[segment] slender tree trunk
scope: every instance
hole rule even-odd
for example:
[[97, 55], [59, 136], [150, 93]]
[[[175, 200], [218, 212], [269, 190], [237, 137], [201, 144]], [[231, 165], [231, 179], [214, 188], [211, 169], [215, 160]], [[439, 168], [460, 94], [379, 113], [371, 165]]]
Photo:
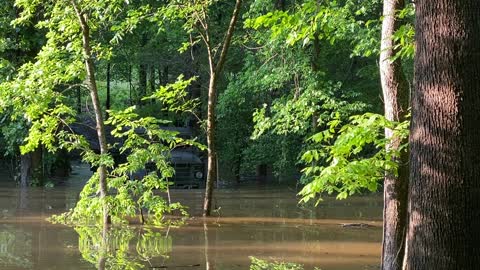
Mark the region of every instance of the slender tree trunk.
[[138, 68], [138, 79], [139, 79], [138, 83], [139, 87], [138, 96], [138, 103], [141, 104], [142, 104], [141, 100], [147, 93], [147, 65], [145, 64], [140, 64]]
[[[313, 42], [313, 52], [311, 62], [311, 67], [313, 72], [316, 73], [320, 70], [320, 52], [321, 54], [320, 48], [320, 44], [319, 33], [315, 31]], [[314, 111], [311, 118], [312, 132], [317, 132], [318, 120], [318, 112]]]
[[106, 268], [107, 262], [107, 257], [109, 252], [108, 237], [108, 233], [109, 229], [108, 225], [104, 223], [102, 227], [101, 235], [102, 239], [100, 248], [99, 249], [98, 269], [99, 270], [104, 270], [108, 268]]
[[164, 85], [168, 84], [169, 80], [169, 70], [168, 65], [165, 65], [163, 71], [163, 81]]
[[[90, 31], [86, 16], [82, 13], [74, 0], [71, 1], [77, 15], [82, 31], [82, 37], [83, 49], [85, 57], [85, 63], [87, 75], [86, 82], [91, 95], [91, 99], [93, 104], [96, 121], [96, 127], [100, 148], [100, 154], [104, 155], [108, 154], [108, 151], [101, 105], [98, 96], [98, 90], [95, 77], [95, 68], [91, 52], [90, 39]], [[99, 181], [99, 191], [103, 206], [103, 224], [110, 224], [111, 222], [106, 201], [107, 191], [107, 171], [105, 165], [100, 165], [98, 169]]]
[[208, 34], [208, 24], [204, 23], [207, 27], [205, 30], [205, 42], [207, 47], [210, 71], [210, 76], [208, 92], [207, 125], [207, 146], [208, 150], [207, 173], [207, 179], [204, 203], [203, 216], [210, 216], [213, 194], [213, 190], [214, 184], [217, 179], [216, 149], [215, 142], [215, 111], [217, 99], [217, 81], [223, 69], [231, 42], [241, 6], [243, 0], [236, 0], [236, 2], [223, 44], [217, 65], [215, 63]]
[[234, 170], [234, 175], [236, 183], [240, 183], [241, 179], [241, 171], [242, 159], [242, 155], [238, 155], [237, 161], [236, 162], [234, 166], [235, 166], [233, 172]]
[[81, 87], [76, 87], [77, 103], [77, 113], [81, 114], [80, 113], [82, 112], [81, 95]]
[[129, 90], [129, 101], [130, 105], [133, 105], [134, 103], [132, 96], [132, 67], [130, 64], [128, 67], [128, 74]]
[[[399, 164], [398, 175], [386, 171], [384, 182], [383, 238], [382, 253], [382, 270], [401, 270], [405, 247], [404, 242], [405, 238], [407, 217], [408, 175], [408, 153], [404, 152], [394, 161]], [[392, 60], [396, 53], [394, 48], [396, 44], [393, 39], [393, 34], [400, 28], [400, 23], [396, 13], [405, 7], [404, 0], [384, 0], [380, 62], [380, 67], [381, 83], [383, 92], [385, 112], [385, 116], [388, 120], [395, 121], [404, 121], [406, 117], [409, 103], [409, 86], [402, 69], [401, 63], [401, 59]], [[405, 142], [399, 140], [393, 137], [393, 130], [386, 128], [384, 136], [392, 142], [387, 146], [387, 150], [397, 150], [399, 146]]]
[[[106, 110], [110, 110], [111, 106], [111, 64], [109, 63], [107, 63], [107, 67], [106, 78], [107, 82], [106, 89], [106, 102], [105, 104]], [[108, 119], [108, 112], [106, 115]]]
[[216, 156], [215, 133], [215, 122], [216, 88], [216, 74], [211, 74], [209, 85], [208, 94], [207, 122], [207, 150], [208, 154], [207, 159], [207, 178], [205, 195], [204, 202], [204, 209], [203, 216], [209, 216], [211, 212], [211, 208], [213, 195], [214, 184], [217, 180]]
[[149, 75], [149, 79], [150, 93], [154, 93], [156, 89], [156, 85], [155, 70], [155, 66], [153, 65], [150, 66]]
[[205, 270], [214, 270], [215, 268], [213, 263], [212, 265], [212, 262], [211, 257], [209, 253], [210, 248], [209, 241], [209, 232], [208, 225], [206, 221], [205, 220], [203, 225], [204, 227], [204, 244], [205, 266]]
[[157, 70], [157, 74], [159, 81], [159, 85], [163, 85], [162, 72], [161, 66], [159, 63]]
[[409, 194], [409, 215], [404, 266], [405, 270], [423, 269], [468, 270], [479, 269], [480, 263], [480, 100], [480, 25], [479, 20], [480, 2], [476, 0], [439, 0], [435, 1], [417, 0], [416, 5], [416, 27], [415, 88], [412, 97], [412, 122], [410, 139], [411, 147], [411, 164]]

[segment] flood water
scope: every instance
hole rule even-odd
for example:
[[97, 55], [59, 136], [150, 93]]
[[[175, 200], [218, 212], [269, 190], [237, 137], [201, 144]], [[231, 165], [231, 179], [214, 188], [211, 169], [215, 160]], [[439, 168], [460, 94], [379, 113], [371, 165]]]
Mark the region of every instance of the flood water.
[[[172, 201], [179, 201], [188, 206], [192, 217], [182, 227], [150, 228], [138, 226], [124, 227], [115, 227], [106, 236], [94, 227], [73, 228], [49, 223], [45, 219], [53, 214], [60, 213], [74, 206], [88, 170], [76, 165], [72, 177], [62, 185], [52, 189], [32, 188], [22, 191], [5, 179], [0, 179], [0, 269], [195, 269], [221, 270], [249, 269], [251, 256], [272, 261], [285, 261], [304, 264], [306, 269], [317, 267], [322, 270], [379, 269], [380, 257], [382, 197], [376, 196], [354, 197], [340, 202], [328, 197], [317, 208], [298, 206], [295, 189], [250, 185], [216, 191], [215, 207], [219, 209], [212, 218], [206, 220], [196, 217], [200, 215], [204, 190], [173, 190]], [[361, 227], [343, 227], [343, 223], [364, 223], [370, 225]]]

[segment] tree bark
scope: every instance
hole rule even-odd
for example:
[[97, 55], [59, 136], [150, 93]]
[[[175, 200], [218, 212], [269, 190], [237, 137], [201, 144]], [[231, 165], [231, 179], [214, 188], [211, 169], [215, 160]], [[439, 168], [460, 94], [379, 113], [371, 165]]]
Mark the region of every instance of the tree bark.
[[147, 93], [147, 65], [145, 64], [140, 64], [138, 68], [138, 79], [139, 79], [138, 83], [139, 87], [138, 94], [138, 104], [142, 104], [141, 98], [142, 99]]
[[286, 7], [286, 5], [285, 0], [277, 0], [275, 4], [276, 9], [284, 11]]
[[155, 91], [157, 86], [156, 85], [155, 70], [155, 66], [153, 65], [150, 66], [149, 82], [150, 92], [152, 95]]
[[23, 188], [27, 187], [33, 184], [36, 186], [42, 186], [43, 184], [44, 174], [43, 170], [42, 147], [40, 146], [33, 151], [26, 154], [20, 156], [20, 186]]
[[[105, 104], [106, 110], [110, 110], [111, 106], [111, 64], [109, 63], [107, 63], [106, 81], [106, 102]], [[108, 112], [106, 115], [108, 119]]]
[[480, 11], [480, 2], [475, 0], [441, 0], [435, 1], [417, 0], [416, 5], [416, 27], [415, 88], [412, 97], [412, 121], [410, 141], [411, 145], [411, 163], [409, 197], [409, 215], [404, 266], [405, 270], [424, 269], [456, 269], [469, 270], [478, 269], [480, 264], [480, 90], [480, 24], [478, 18]]
[[30, 178], [31, 180], [31, 157], [30, 153], [28, 153], [20, 156], [20, 187], [25, 188], [29, 186]]
[[211, 208], [213, 195], [214, 184], [217, 180], [216, 156], [215, 133], [215, 123], [216, 87], [216, 74], [211, 74], [208, 91], [208, 97], [207, 120], [207, 175], [203, 214], [205, 216], [210, 216], [211, 212]]
[[129, 90], [129, 101], [130, 105], [133, 105], [134, 103], [132, 96], [132, 87], [133, 89], [132, 84], [132, 65], [129, 65], [128, 68], [128, 74]]
[[81, 96], [81, 87], [79, 86], [77, 87], [76, 88], [77, 104], [77, 112], [79, 115], [82, 111]]
[[[391, 172], [386, 172], [384, 180], [383, 236], [382, 249], [382, 270], [401, 270], [405, 247], [404, 243], [406, 230], [407, 214], [408, 188], [408, 152], [402, 152], [399, 157], [394, 160], [398, 165], [398, 174], [396, 175]], [[396, 53], [395, 46], [397, 45], [393, 39], [393, 35], [399, 28], [401, 24], [396, 14], [400, 10], [404, 8], [405, 4], [404, 0], [384, 0], [380, 60], [380, 72], [384, 103], [385, 117], [389, 120], [399, 122], [404, 121], [408, 112], [409, 98], [409, 86], [402, 69], [401, 59], [399, 58], [392, 60]], [[405, 142], [393, 137], [393, 130], [385, 128], [385, 136], [391, 142], [387, 147], [387, 151], [397, 150]]]
[[[85, 64], [87, 75], [86, 80], [87, 86], [90, 92], [91, 98], [93, 104], [96, 121], [96, 129], [100, 147], [100, 155], [107, 155], [108, 151], [103, 118], [102, 111], [98, 95], [98, 90], [95, 77], [95, 68], [91, 52], [90, 39], [90, 28], [89, 28], [86, 16], [83, 14], [74, 0], [71, 1], [74, 8], [80, 24], [82, 32], [82, 42], [85, 59]], [[103, 206], [103, 213], [102, 220], [104, 225], [111, 223], [108, 208], [106, 201], [107, 191], [107, 171], [105, 165], [100, 164], [98, 169], [99, 181], [99, 191]]]
[[38, 186], [43, 186], [43, 181], [45, 176], [43, 168], [43, 147], [40, 145], [33, 151], [28, 154], [31, 156], [31, 169], [30, 167], [31, 173], [31, 178], [36, 182], [34, 183]]
[[213, 55], [210, 42], [210, 38], [208, 35], [208, 24], [204, 23], [205, 27], [204, 42], [206, 43], [210, 70], [210, 77], [208, 91], [207, 126], [207, 146], [208, 150], [207, 165], [207, 180], [204, 201], [203, 216], [210, 216], [213, 194], [214, 184], [217, 180], [216, 150], [215, 141], [215, 111], [217, 100], [217, 82], [219, 77], [222, 72], [226, 59], [227, 54], [229, 49], [240, 10], [242, 2], [242, 0], [236, 0], [236, 3], [233, 12], [226, 34], [217, 64], [215, 64], [214, 53]]
[[165, 85], [169, 83], [169, 69], [168, 65], [165, 65], [163, 69], [163, 84]]
[[159, 79], [159, 85], [161, 86], [163, 85], [162, 70], [161, 65], [158, 65], [157, 71], [157, 75]]

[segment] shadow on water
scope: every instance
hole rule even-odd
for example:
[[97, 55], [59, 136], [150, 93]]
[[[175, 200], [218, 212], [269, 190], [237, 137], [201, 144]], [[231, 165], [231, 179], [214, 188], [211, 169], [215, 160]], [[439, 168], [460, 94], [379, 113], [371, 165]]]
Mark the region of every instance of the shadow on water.
[[[45, 219], [50, 216], [67, 210], [75, 205], [82, 184], [68, 182], [54, 189], [32, 188], [24, 190], [0, 182], [0, 269], [10, 270], [31, 269], [110, 269], [169, 269], [232, 270], [249, 269], [250, 256], [271, 260], [296, 262], [305, 265], [305, 269], [312, 269], [316, 266], [323, 270], [378, 269], [381, 237], [381, 196], [354, 197], [340, 202], [328, 197], [318, 208], [298, 205], [294, 190], [259, 187], [243, 187], [239, 189], [218, 190], [216, 194], [216, 216], [208, 219], [191, 218], [182, 227], [160, 228], [149, 228], [141, 226], [113, 227], [108, 231], [95, 227], [79, 227], [73, 228], [49, 223]], [[203, 190], [174, 190], [172, 196], [174, 201], [179, 201], [189, 206], [192, 216], [200, 213]], [[343, 223], [360, 223], [370, 225], [358, 228], [342, 226]]]

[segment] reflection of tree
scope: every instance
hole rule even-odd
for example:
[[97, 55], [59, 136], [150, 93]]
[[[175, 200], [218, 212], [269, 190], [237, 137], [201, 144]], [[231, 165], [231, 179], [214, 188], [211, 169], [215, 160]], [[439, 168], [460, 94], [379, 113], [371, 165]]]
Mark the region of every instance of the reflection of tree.
[[[26, 232], [12, 228], [8, 227], [0, 229], [0, 268], [7, 267], [17, 267], [23, 269], [31, 269], [33, 265], [30, 259], [31, 255], [31, 242]], [[17, 250], [22, 250], [21, 255], [19, 257]]]
[[144, 229], [140, 230], [127, 227], [116, 228], [116, 227], [104, 230], [100, 227], [76, 227], [75, 230], [79, 235], [79, 250], [85, 260], [97, 266], [98, 269], [118, 270], [130, 270], [143, 269], [148, 262], [154, 258], [167, 258], [172, 249], [172, 240], [170, 236]]
[[205, 269], [208, 270], [214, 270], [215, 268], [215, 266], [211, 263], [209, 253], [209, 233], [208, 226], [206, 221], [205, 220], [203, 224], [204, 226], [204, 241], [205, 245], [204, 249], [205, 257]]

